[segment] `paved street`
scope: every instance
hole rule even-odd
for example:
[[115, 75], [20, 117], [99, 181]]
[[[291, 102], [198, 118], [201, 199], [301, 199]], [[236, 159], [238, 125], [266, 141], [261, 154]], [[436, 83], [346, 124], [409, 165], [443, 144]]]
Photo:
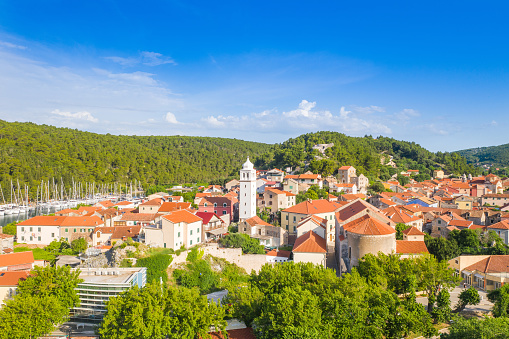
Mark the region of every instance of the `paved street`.
[[[465, 311], [478, 311], [487, 313], [487, 312], [491, 311], [492, 307], [493, 307], [493, 303], [489, 302], [487, 297], [487, 293], [482, 291], [478, 291], [481, 297], [481, 301], [479, 305], [473, 305], [475, 306], [470, 305], [465, 308]], [[451, 308], [454, 309], [458, 302], [459, 298], [459, 294], [464, 290], [462, 286], [458, 287], [451, 291]], [[420, 303], [427, 306], [427, 297], [418, 297], [417, 300]]]

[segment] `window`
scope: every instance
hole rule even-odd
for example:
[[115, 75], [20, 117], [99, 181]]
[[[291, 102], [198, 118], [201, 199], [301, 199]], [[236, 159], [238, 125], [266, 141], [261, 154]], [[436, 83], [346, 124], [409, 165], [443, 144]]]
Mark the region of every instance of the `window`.
[[296, 220], [296, 216], [293, 217], [293, 221], [295, 224]]
[[77, 229], [74, 229], [75, 234], [77, 231]]
[[198, 227], [196, 231], [198, 235], [199, 232], [199, 228]]
[[51, 233], [51, 237], [54, 238], [55, 237], [54, 233]]
[[68, 232], [68, 228], [65, 228], [65, 232]]
[[293, 189], [293, 186], [289, 186], [290, 189]]
[[23, 232], [24, 231], [24, 227], [21, 227], [21, 231]]
[[227, 213], [227, 212], [223, 210], [222, 213], [224, 215], [228, 214]]
[[179, 231], [177, 235], [179, 238], [181, 236]]
[[214, 203], [214, 207], [217, 207], [217, 203]]
[[197, 243], [201, 242], [200, 241], [200, 238], [197, 238]]
[[166, 243], [163, 244], [164, 248], [166, 248]]
[[190, 240], [190, 245], [192, 245], [192, 240]]
[[30, 232], [34, 231], [33, 230], [32, 226], [31, 228], [30, 226]]
[[38, 232], [41, 232], [41, 227], [38, 227]]
[[441, 220], [438, 220], [438, 224], [441, 224]]
[[286, 220], [290, 219], [289, 218], [288, 214], [287, 216], [286, 214]]
[[38, 241], [40, 242], [41, 241], [41, 237], [39, 235], [38, 237]]
[[30, 237], [30, 241], [33, 241], [33, 237], [31, 235]]
[[223, 207], [227, 207], [227, 204], [225, 203], [223, 203]]
[[190, 235], [192, 235], [193, 234], [191, 229], [190, 231]]
[[217, 210], [214, 210], [214, 213], [217, 214]]
[[24, 236], [22, 236], [21, 239], [23, 242], [25, 240]]
[[293, 229], [294, 233], [296, 230], [296, 226], [294, 226]]
[[204, 207], [207, 207], [207, 203], [204, 203]]

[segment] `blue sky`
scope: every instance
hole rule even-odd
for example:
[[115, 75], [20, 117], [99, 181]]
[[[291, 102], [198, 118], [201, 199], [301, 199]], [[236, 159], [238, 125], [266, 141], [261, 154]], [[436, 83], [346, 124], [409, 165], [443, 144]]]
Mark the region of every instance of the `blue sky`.
[[150, 135], [189, 135], [229, 137], [264, 142], [280, 142], [304, 133], [322, 130], [339, 131], [353, 136], [382, 135], [415, 142], [433, 151], [446, 151], [508, 143], [509, 114], [509, 47], [506, 15], [509, 5], [501, 1], [485, 3], [470, 1], [385, 2], [373, 1], [342, 2], [336, 1], [154, 1], [21, 1], [0, 1], [0, 118], [9, 121], [29, 121], [102, 133]]

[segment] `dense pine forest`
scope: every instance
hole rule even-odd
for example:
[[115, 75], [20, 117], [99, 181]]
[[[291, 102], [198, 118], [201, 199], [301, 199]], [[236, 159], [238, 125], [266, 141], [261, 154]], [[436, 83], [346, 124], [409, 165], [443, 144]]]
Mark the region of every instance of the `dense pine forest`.
[[[269, 168], [273, 167], [282, 168], [290, 167], [294, 169], [299, 168], [303, 170], [306, 166], [314, 172], [324, 175], [334, 174], [338, 166], [351, 165], [357, 169], [358, 173], [362, 173], [372, 179], [379, 178], [385, 180], [397, 172], [393, 167], [387, 165], [391, 155], [398, 169], [418, 169], [421, 174], [420, 179], [426, 179], [432, 176], [434, 169], [442, 169], [447, 173], [458, 175], [465, 173], [478, 174], [480, 170], [471, 165], [467, 164], [466, 160], [457, 153], [430, 152], [414, 142], [399, 141], [392, 138], [384, 137], [373, 138], [372, 136], [352, 137], [340, 133], [324, 131], [306, 134], [288, 140], [281, 144], [274, 145], [269, 152], [257, 158], [255, 165], [260, 168]], [[326, 149], [325, 156], [311, 148], [316, 144], [329, 144], [334, 143], [333, 147]]]
[[147, 186], [152, 185], [202, 181], [208, 182], [236, 174], [248, 155], [253, 156], [262, 154], [269, 150], [270, 145], [233, 139], [200, 137], [172, 136], [128, 136], [104, 135], [38, 124], [0, 121], [0, 182], [6, 193], [10, 190], [10, 179], [26, 183], [31, 187], [32, 193], [41, 180], [61, 180], [68, 185], [73, 181], [104, 183], [124, 183], [137, 180]]
[[[463, 173], [475, 173], [476, 169], [457, 153], [432, 153], [414, 143], [395, 140], [391, 138], [366, 136], [361, 138], [351, 137], [335, 132], [320, 132], [307, 134], [273, 145], [225, 138], [170, 136], [127, 136], [105, 135], [37, 124], [0, 121], [0, 182], [7, 196], [11, 180], [29, 185], [34, 197], [38, 183], [54, 178], [69, 185], [72, 181], [104, 183], [139, 181], [146, 187], [153, 185], [167, 185], [175, 183], [197, 182], [222, 183], [227, 179], [236, 177], [239, 169], [248, 155], [254, 158], [256, 166], [261, 169], [290, 167], [302, 171], [309, 170], [324, 175], [335, 174], [339, 166], [352, 165], [371, 179], [380, 178], [386, 180], [397, 171], [393, 168], [381, 164], [388, 161], [390, 154], [400, 169], [420, 169], [423, 174], [422, 179], [430, 176], [434, 168], [442, 168], [447, 172], [459, 175]], [[318, 143], [334, 143], [334, 147], [327, 149], [324, 156], [311, 147]]]
[[457, 152], [458, 153], [466, 158], [469, 163], [477, 164], [481, 165], [485, 164], [492, 165], [498, 167], [505, 167], [509, 166], [509, 144], [504, 144], [504, 145], [485, 147], [462, 150]]

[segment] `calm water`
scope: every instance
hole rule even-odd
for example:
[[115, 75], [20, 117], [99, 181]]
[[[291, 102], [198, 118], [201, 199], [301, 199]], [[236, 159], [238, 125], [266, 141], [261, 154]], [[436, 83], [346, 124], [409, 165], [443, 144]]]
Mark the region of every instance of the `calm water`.
[[[52, 207], [48, 210], [47, 208], [35, 210], [18, 214], [12, 214], [8, 215], [0, 216], [0, 226], [4, 226], [12, 222], [19, 221], [23, 221], [38, 215], [43, 215], [53, 213], [57, 210], [53, 207]], [[59, 210], [63, 209], [65, 208], [59, 208]]]

